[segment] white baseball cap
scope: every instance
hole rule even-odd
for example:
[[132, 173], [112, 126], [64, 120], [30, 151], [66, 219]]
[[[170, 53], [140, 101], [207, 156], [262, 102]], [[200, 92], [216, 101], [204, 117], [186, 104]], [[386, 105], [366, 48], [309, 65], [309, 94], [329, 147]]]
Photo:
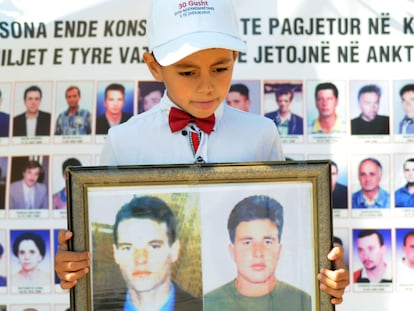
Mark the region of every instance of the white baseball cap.
[[147, 21], [147, 36], [149, 47], [157, 60], [162, 66], [168, 66], [198, 51], [211, 48], [221, 48], [238, 51], [246, 51], [246, 44], [240, 36], [238, 29], [238, 20], [234, 11], [232, 0], [212, 0], [198, 1], [176, 0], [153, 0], [151, 9]]

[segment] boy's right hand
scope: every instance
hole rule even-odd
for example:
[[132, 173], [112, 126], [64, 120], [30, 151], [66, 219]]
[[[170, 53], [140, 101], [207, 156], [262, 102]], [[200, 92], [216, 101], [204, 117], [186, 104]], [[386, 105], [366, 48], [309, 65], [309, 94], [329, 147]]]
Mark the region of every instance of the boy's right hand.
[[90, 264], [91, 264], [89, 252], [76, 252], [68, 251], [68, 246], [67, 241], [72, 237], [73, 233], [69, 231], [64, 230], [60, 230], [58, 236], [58, 250], [55, 256], [55, 270], [57, 274], [61, 281], [60, 285], [62, 289], [69, 289], [73, 287], [77, 284], [77, 280], [79, 279], [88, 273]]

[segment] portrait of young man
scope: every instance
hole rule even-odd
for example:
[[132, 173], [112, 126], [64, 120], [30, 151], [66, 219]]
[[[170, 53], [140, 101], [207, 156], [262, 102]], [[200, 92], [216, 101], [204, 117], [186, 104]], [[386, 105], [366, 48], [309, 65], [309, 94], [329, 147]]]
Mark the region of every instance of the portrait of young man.
[[279, 133], [282, 137], [288, 135], [304, 135], [303, 107], [303, 97], [302, 99], [303, 91], [303, 81], [297, 81], [297, 83], [283, 83], [283, 81], [264, 81], [264, 116], [273, 120], [278, 129]]
[[[147, 310], [150, 306], [151, 310], [202, 311], [201, 288], [201, 267], [197, 267], [200, 250], [194, 247], [198, 241], [192, 240], [192, 247], [188, 245], [192, 235], [197, 236], [197, 225], [200, 221], [195, 218], [188, 219], [193, 229], [190, 230], [181, 217], [180, 209], [187, 209], [196, 208], [195, 202], [191, 197], [184, 194], [168, 195], [160, 196], [141, 194], [133, 195], [119, 194], [107, 189], [107, 193], [99, 192], [91, 193], [89, 202], [91, 207], [89, 211], [93, 225], [100, 230], [93, 235], [94, 245], [94, 268], [93, 305], [96, 310]], [[106, 205], [106, 213], [102, 216], [102, 204]], [[110, 235], [103, 233], [111, 231]]]
[[31, 157], [14, 157], [12, 160], [12, 172], [9, 196], [9, 210], [48, 210], [49, 206], [48, 187], [48, 166], [49, 160], [47, 156], [42, 157], [35, 156]]
[[346, 129], [345, 118], [344, 83], [341, 81], [328, 82], [312, 81], [307, 83], [308, 97], [308, 133], [311, 135], [331, 135], [346, 134]]
[[261, 88], [259, 80], [233, 80], [228, 93], [225, 99], [226, 103], [230, 106], [243, 111], [252, 113], [261, 114]]
[[354, 266], [353, 279], [354, 283], [391, 283], [393, 279], [392, 274], [391, 249], [391, 229], [353, 229], [354, 255]]
[[[315, 296], [314, 268], [312, 264], [313, 251], [310, 214], [299, 212], [309, 208], [309, 202], [303, 198], [310, 194], [306, 185], [295, 190], [285, 185], [278, 185], [272, 189], [266, 188], [258, 190], [248, 186], [237, 189], [231, 186], [221, 188], [214, 192], [208, 191], [202, 193], [200, 199], [202, 224], [204, 307], [207, 311], [224, 310], [312, 310]], [[295, 236], [307, 237], [299, 241]]]
[[121, 83], [117, 82], [111, 83], [98, 83], [97, 105], [96, 118], [95, 133], [98, 135], [106, 135], [109, 129], [110, 128], [125, 122], [133, 115], [133, 109], [134, 97], [133, 93], [134, 87], [132, 82], [125, 82]]
[[26, 136], [30, 137], [39, 136], [50, 136], [51, 132], [51, 115], [49, 111], [51, 111], [51, 101], [52, 87], [51, 83], [36, 83], [28, 85], [26, 84], [20, 83], [16, 86], [15, 93], [15, 115], [13, 119], [13, 136], [18, 137]]

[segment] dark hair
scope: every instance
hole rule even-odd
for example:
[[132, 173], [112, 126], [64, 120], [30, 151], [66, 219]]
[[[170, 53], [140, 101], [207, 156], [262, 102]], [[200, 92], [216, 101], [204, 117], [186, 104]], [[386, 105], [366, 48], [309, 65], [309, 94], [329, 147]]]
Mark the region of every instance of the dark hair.
[[372, 84], [364, 86], [359, 90], [358, 95], [358, 100], [360, 100], [361, 95], [365, 93], [376, 93], [378, 97], [378, 100], [381, 96], [381, 89], [379, 86]]
[[278, 230], [278, 238], [280, 242], [283, 226], [283, 206], [276, 200], [264, 195], [256, 195], [248, 197], [237, 203], [229, 215], [227, 228], [231, 242], [234, 243], [235, 239], [236, 229], [241, 222], [262, 219], [269, 219], [275, 224]]
[[[401, 97], [405, 94], [403, 93], [410, 92], [414, 92], [414, 84], [407, 84], [403, 86], [400, 90], [400, 97]], [[1, 94], [0, 92], [0, 96], [1, 98]]]
[[378, 230], [372, 229], [365, 229], [360, 231], [357, 238], [359, 239], [362, 238], [372, 235], [377, 235], [378, 238], [381, 246], [385, 245], [384, 244], [384, 239], [382, 235]]
[[281, 88], [276, 89], [275, 93], [276, 99], [277, 101], [278, 97], [279, 97], [283, 95], [290, 95], [290, 99], [292, 100], [294, 95], [294, 92], [292, 88], [285, 87], [281, 87]]
[[409, 162], [414, 162], [414, 158], [410, 158], [406, 160], [405, 161], [403, 165], [403, 168], [405, 168], [405, 164]]
[[370, 157], [364, 159], [360, 162], [359, 167], [360, 168], [362, 164], [369, 161], [372, 162], [377, 165], [380, 170], [382, 170], [382, 166], [380, 162], [378, 162], [380, 161], [374, 158]]
[[317, 93], [322, 90], [332, 90], [333, 92], [335, 97], [338, 98], [338, 94], [339, 94], [337, 87], [332, 83], [328, 82], [324, 83], [321, 83], [316, 86], [315, 91], [315, 98], [317, 98]]
[[29, 169], [38, 168], [40, 169], [40, 174], [42, 174], [42, 168], [41, 164], [38, 161], [34, 160], [29, 160], [24, 167], [23, 172], [24, 172]]
[[25, 240], [32, 240], [35, 244], [39, 251], [39, 252], [43, 258], [44, 256], [46, 251], [46, 247], [45, 242], [42, 237], [38, 234], [34, 232], [24, 232], [16, 238], [13, 244], [13, 253], [17, 258], [18, 256], [20, 243]]
[[0, 257], [3, 255], [4, 251], [4, 249], [1, 243], [0, 244]]
[[162, 95], [164, 93], [165, 87], [163, 83], [158, 81], [143, 81], [139, 83], [139, 90], [140, 94], [139, 94], [142, 98], [155, 91], [159, 91], [161, 94]]
[[333, 243], [336, 243], [342, 246], [343, 246], [343, 244], [342, 239], [336, 236], [334, 236], [333, 239]]
[[80, 166], [82, 165], [80, 161], [78, 159], [74, 158], [69, 158], [65, 160], [62, 164], [62, 172], [65, 172], [66, 168], [70, 166]]
[[122, 206], [120, 210], [117, 213], [113, 230], [113, 234], [115, 245], [118, 243], [118, 228], [120, 223], [125, 220], [132, 219], [149, 219], [157, 222], [158, 223], [165, 223], [167, 227], [167, 234], [170, 246], [177, 240], [177, 221], [174, 213], [168, 205], [162, 200], [156, 197], [146, 196], [141, 197], [135, 197], [129, 202]]
[[248, 99], [249, 97], [249, 90], [247, 86], [243, 84], [239, 83], [235, 83], [237, 84], [232, 84], [230, 88], [229, 92], [237, 92], [243, 95]]
[[333, 166], [337, 168], [338, 171], [338, 166], [336, 162], [332, 160], [331, 161], [331, 166]]
[[27, 94], [29, 92], [39, 92], [40, 94], [40, 98], [42, 98], [42, 92], [40, 88], [38, 86], [34, 85], [32, 86], [31, 86], [25, 89], [24, 94], [24, 100], [26, 100]]
[[120, 91], [124, 96], [125, 92], [125, 87], [121, 84], [117, 83], [113, 83], [109, 85], [105, 88], [105, 98], [106, 100], [108, 91], [114, 90], [115, 91]]
[[403, 245], [406, 246], [407, 241], [408, 237], [413, 236], [414, 236], [414, 230], [410, 230], [412, 231], [408, 231], [405, 235], [403, 241]]
[[81, 92], [78, 86], [72, 85], [68, 87], [67, 88], [65, 92], [65, 98], [67, 94], [67, 93], [72, 90], [75, 89], [77, 90], [79, 96], [81, 96]]

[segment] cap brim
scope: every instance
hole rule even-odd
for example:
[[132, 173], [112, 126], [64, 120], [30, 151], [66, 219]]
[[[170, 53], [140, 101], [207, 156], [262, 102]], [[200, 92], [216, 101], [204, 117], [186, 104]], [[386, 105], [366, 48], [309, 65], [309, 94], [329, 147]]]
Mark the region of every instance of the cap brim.
[[246, 49], [246, 43], [239, 38], [224, 33], [198, 32], [175, 39], [160, 46], [154, 47], [152, 52], [160, 65], [165, 66], [173, 64], [194, 53], [203, 50], [213, 48], [220, 48], [244, 52]]

